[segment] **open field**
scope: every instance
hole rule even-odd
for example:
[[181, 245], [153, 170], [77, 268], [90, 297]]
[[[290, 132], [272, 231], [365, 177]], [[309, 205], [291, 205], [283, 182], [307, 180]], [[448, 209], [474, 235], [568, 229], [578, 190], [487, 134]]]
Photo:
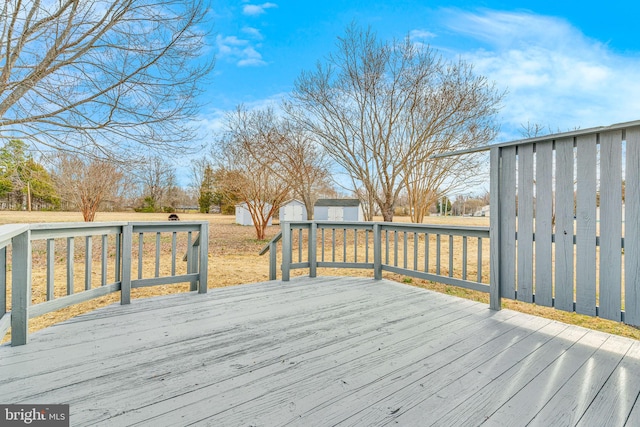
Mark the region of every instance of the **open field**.
[[[209, 274], [208, 287], [213, 288], [268, 280], [269, 261], [267, 256], [259, 256], [258, 253], [266, 241], [256, 241], [254, 227], [245, 227], [234, 224], [234, 216], [179, 213], [182, 220], [206, 220], [210, 222], [209, 263]], [[503, 305], [508, 308], [590, 328], [633, 338], [640, 339], [640, 330], [619, 323], [509, 300], [504, 300]], [[119, 301], [119, 294], [116, 293], [30, 320], [30, 331], [38, 330], [57, 322], [73, 317], [83, 312]], [[22, 212], [0, 211], [0, 224], [27, 222], [79, 222], [83, 219], [79, 213], [71, 212]], [[487, 303], [489, 295], [450, 286], [431, 283], [420, 279], [410, 278], [385, 272], [384, 277], [389, 279], [411, 284], [449, 294]], [[97, 221], [163, 221], [167, 219], [167, 214], [153, 214], [126, 212], [111, 213], [101, 212], [97, 214]], [[33, 279], [34, 302], [44, 301], [44, 256], [40, 256], [34, 244]], [[432, 224], [488, 226], [488, 218], [428, 217], [424, 222]], [[148, 297], [188, 290], [188, 285], [168, 285], [156, 287], [133, 289], [132, 298]], [[368, 277], [373, 276], [372, 272], [360, 270], [348, 270], [318, 269], [318, 275], [354, 275]], [[280, 231], [278, 224], [267, 228], [267, 238], [270, 239]], [[306, 274], [306, 270], [293, 270], [292, 276]], [[78, 280], [82, 279], [81, 271], [82, 262], [78, 260]], [[396, 217], [396, 222], [409, 222], [407, 217]], [[75, 285], [78, 291], [82, 290], [83, 284], [78, 281]], [[153, 269], [153, 265], [149, 264], [143, 267]], [[100, 252], [94, 249], [94, 257]]]

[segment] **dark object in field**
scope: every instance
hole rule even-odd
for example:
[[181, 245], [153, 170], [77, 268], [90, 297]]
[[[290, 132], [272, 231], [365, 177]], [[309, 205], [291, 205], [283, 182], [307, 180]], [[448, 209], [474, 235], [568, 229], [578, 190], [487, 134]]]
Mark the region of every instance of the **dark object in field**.
[[171, 221], [178, 221], [179, 219], [178, 215], [174, 213], [173, 213], [169, 215], [168, 220]]

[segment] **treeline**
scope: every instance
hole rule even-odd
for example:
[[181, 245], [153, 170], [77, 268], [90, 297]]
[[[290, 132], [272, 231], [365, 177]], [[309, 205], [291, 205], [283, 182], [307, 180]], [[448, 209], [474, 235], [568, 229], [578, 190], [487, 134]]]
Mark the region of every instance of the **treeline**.
[[29, 146], [22, 140], [14, 139], [6, 142], [0, 149], [0, 210], [80, 210], [86, 221], [92, 221], [97, 210], [110, 211], [133, 210], [145, 212], [172, 212], [197, 206], [197, 196], [190, 188], [184, 189], [177, 184], [175, 168], [161, 157], [150, 157], [124, 163], [113, 160], [70, 153], [60, 152], [50, 155], [42, 152], [32, 153]]

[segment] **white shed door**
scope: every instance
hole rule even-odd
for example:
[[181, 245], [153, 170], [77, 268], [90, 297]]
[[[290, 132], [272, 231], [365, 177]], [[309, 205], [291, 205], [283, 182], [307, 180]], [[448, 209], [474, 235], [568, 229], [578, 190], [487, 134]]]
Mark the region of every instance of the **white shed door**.
[[331, 221], [343, 221], [344, 216], [344, 212], [342, 207], [328, 207], [328, 220]]

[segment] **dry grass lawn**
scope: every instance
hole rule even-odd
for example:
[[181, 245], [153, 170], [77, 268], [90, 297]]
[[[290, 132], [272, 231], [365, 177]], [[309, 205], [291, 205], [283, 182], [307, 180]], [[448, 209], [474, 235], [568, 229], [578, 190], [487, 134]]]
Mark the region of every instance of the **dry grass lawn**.
[[[234, 224], [234, 216], [191, 214], [180, 213], [181, 220], [206, 220], [210, 222], [209, 263], [209, 273], [208, 288], [214, 288], [268, 280], [269, 262], [267, 256], [258, 256], [259, 251], [267, 241], [256, 241], [254, 227], [245, 227]], [[503, 300], [503, 307], [628, 337], [640, 339], [640, 330], [623, 324], [510, 300]], [[110, 295], [39, 317], [30, 321], [30, 331], [35, 331], [90, 310], [120, 301], [118, 292]], [[72, 212], [22, 212], [0, 211], [0, 224], [24, 222], [82, 222], [81, 214]], [[488, 303], [487, 294], [384, 272], [386, 278], [445, 293]], [[33, 265], [33, 303], [45, 300], [45, 251], [35, 243]], [[96, 221], [163, 221], [167, 219], [167, 214], [121, 213], [101, 213], [97, 215]], [[132, 290], [132, 298], [139, 298], [188, 291], [189, 285], [167, 285]], [[425, 222], [430, 224], [488, 226], [488, 218], [428, 217]], [[372, 276], [372, 272], [364, 270], [319, 269], [318, 275], [349, 275]], [[78, 293], [83, 289], [84, 263], [79, 260], [74, 287]], [[145, 252], [149, 251], [150, 262], [144, 264], [145, 274], [153, 270], [153, 245], [145, 245]], [[268, 240], [280, 231], [278, 224], [267, 228]], [[95, 269], [99, 270], [99, 251], [94, 249]], [[56, 296], [62, 296], [66, 291], [63, 285], [56, 288]], [[292, 275], [305, 275], [307, 270], [293, 270]], [[178, 253], [186, 248], [186, 242], [178, 244]], [[397, 222], [408, 222], [408, 218], [398, 217]], [[483, 277], [488, 274], [488, 267], [483, 267]], [[461, 254], [455, 253], [456, 266]], [[469, 253], [469, 259], [475, 259], [475, 254]], [[488, 243], [482, 250], [488, 252]], [[469, 276], [473, 277], [474, 272], [469, 270]], [[483, 263], [488, 263], [488, 255]], [[64, 282], [64, 277], [59, 281]]]

